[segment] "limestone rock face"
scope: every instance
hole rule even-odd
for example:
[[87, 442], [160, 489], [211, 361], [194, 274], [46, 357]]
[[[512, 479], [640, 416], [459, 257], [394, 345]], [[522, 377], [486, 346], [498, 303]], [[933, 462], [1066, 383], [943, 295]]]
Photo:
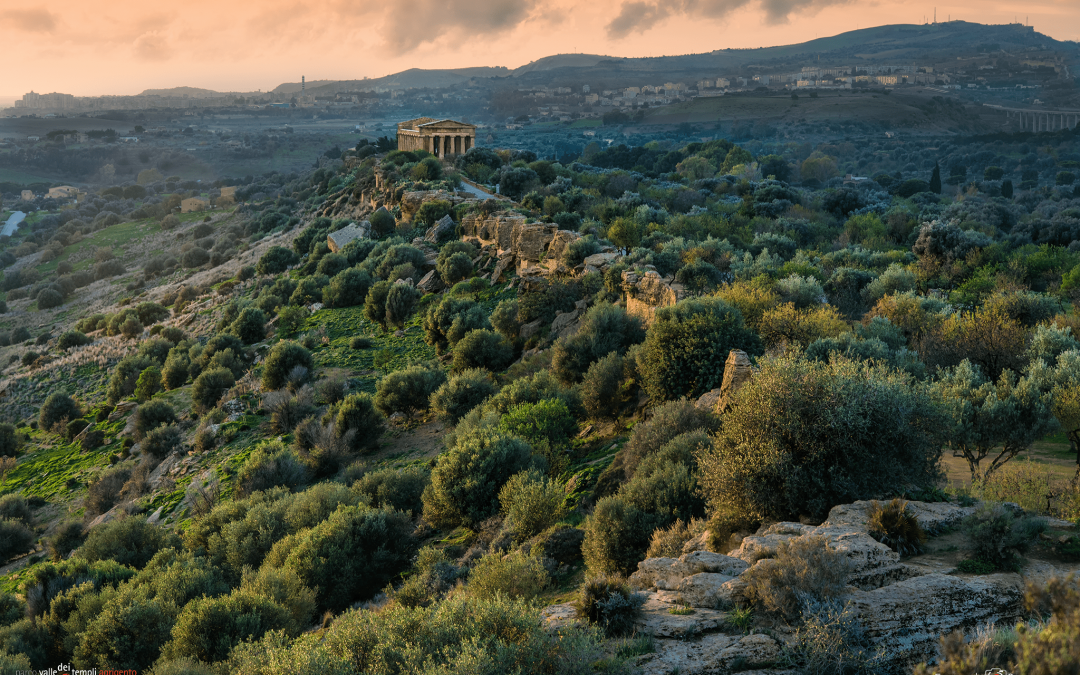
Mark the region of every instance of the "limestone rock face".
[[465, 201], [471, 201], [475, 202], [477, 200], [468, 200], [460, 196], [441, 190], [436, 191], [415, 191], [405, 192], [402, 196], [400, 202], [400, 206], [402, 218], [407, 221], [411, 221], [415, 214], [425, 202], [437, 200], [449, 202], [451, 206], [455, 206]]
[[884, 648], [890, 658], [907, 661], [928, 659], [936, 654], [940, 637], [957, 629], [968, 630], [987, 623], [1010, 626], [1021, 617], [1023, 602], [1023, 584], [1018, 574], [998, 574], [967, 578], [936, 574], [928, 574], [866, 592], [858, 591], [851, 594], [850, 601], [870, 639]]
[[547, 254], [547, 258], [556, 260], [560, 260], [571, 243], [580, 239], [582, 235], [576, 232], [568, 230], [557, 230], [549, 246]]
[[703, 394], [695, 401], [695, 406], [697, 409], [714, 411], [717, 408], [721, 393], [721, 389], [717, 388]]
[[673, 305], [680, 299], [680, 288], [676, 288], [660, 277], [658, 273], [652, 270], [647, 271], [639, 275], [635, 270], [627, 270], [622, 273], [623, 289], [626, 293], [626, 304], [627, 312], [633, 315], [641, 317], [646, 324], [651, 323], [656, 310], [661, 307]]
[[463, 236], [467, 239], [474, 239], [483, 244], [494, 244], [499, 252], [508, 252], [512, 249], [515, 228], [525, 224], [526, 216], [513, 212], [500, 212], [486, 216], [482, 214], [474, 213], [463, 217], [462, 224]]
[[542, 257], [546, 255], [549, 244], [553, 241], [557, 230], [554, 226], [537, 223], [522, 225], [514, 230], [513, 252], [519, 263], [523, 262], [538, 263]]
[[331, 251], [336, 253], [341, 251], [349, 242], [360, 239], [365, 239], [370, 237], [370, 222], [364, 221], [359, 224], [352, 223], [340, 230], [328, 234], [327, 239], [327, 244]]
[[133, 401], [124, 401], [118, 403], [110, 413], [108, 417], [108, 422], [115, 422], [134, 410], [138, 404]]
[[512, 267], [514, 260], [512, 255], [507, 254], [499, 257], [492, 272], [491, 279], [491, 283], [500, 283], [506, 270]]
[[729, 409], [734, 395], [753, 375], [753, 367], [747, 354], [741, 350], [731, 350], [725, 363], [724, 375], [716, 408], [717, 413]]
[[601, 252], [586, 257], [583, 262], [584, 265], [599, 269], [602, 269], [618, 259], [620, 257], [617, 253], [611, 252]]
[[639, 563], [638, 568], [629, 578], [630, 584], [638, 588], [677, 591], [684, 578], [703, 573], [708, 573], [726, 576], [725, 581], [742, 573], [749, 566], [745, 561], [708, 551], [699, 550], [682, 555], [679, 559], [667, 558], [658, 558], [648, 559]]
[[551, 334], [558, 337], [566, 337], [576, 332], [577, 324], [581, 312], [576, 309], [570, 312], [562, 312], [557, 314], [551, 325]]
[[[958, 525], [961, 520], [975, 511], [975, 506], [965, 507], [946, 502], [926, 502], [908, 501], [907, 506], [908, 512], [916, 516], [924, 530], [930, 533]], [[867, 531], [869, 510], [874, 502], [863, 500], [849, 504], [839, 505], [830, 510], [827, 521], [822, 525], [850, 528]]]
[[683, 602], [695, 608], [708, 608], [713, 609], [729, 605], [731, 601], [730, 588], [724, 585], [735, 579], [733, 577], [717, 573], [702, 572], [685, 577], [680, 582], [677, 589]]
[[537, 319], [535, 321], [522, 325], [519, 331], [519, 337], [523, 340], [527, 340], [541, 330], [542, 324], [542, 319]]
[[424, 241], [435, 244], [453, 237], [456, 226], [453, 220], [449, 215], [445, 215], [428, 229], [425, 234]]
[[666, 638], [687, 639], [703, 633], [713, 632], [722, 628], [726, 623], [726, 613], [709, 609], [695, 609], [691, 614], [672, 614], [671, 609], [678, 607], [672, 595], [653, 593], [645, 593], [646, 600], [642, 608], [641, 615], [635, 623], [635, 629], [639, 632], [647, 632], [658, 638]]

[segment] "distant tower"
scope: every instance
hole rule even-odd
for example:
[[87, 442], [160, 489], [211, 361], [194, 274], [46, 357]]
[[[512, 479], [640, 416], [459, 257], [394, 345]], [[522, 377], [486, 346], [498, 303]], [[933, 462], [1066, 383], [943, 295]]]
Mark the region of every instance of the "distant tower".
[[302, 88], [301, 92], [303, 96], [306, 86], [306, 81], [305, 76], [302, 76]]

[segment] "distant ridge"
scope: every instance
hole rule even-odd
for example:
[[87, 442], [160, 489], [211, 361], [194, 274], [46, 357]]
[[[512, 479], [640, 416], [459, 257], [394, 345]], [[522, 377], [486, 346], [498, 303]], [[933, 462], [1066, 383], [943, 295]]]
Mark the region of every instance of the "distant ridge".
[[[969, 53], [982, 47], [1006, 51], [1031, 48], [1076, 49], [1075, 43], [1061, 42], [1021, 24], [989, 25], [959, 21], [927, 24], [897, 24], [860, 29], [796, 44], [750, 49], [721, 48], [705, 53], [657, 57], [618, 57], [589, 54], [559, 54], [541, 58], [513, 70], [499, 66], [434, 69], [413, 68], [382, 77], [356, 80], [325, 80], [307, 81], [305, 89], [308, 94], [322, 95], [376, 88], [443, 88], [463, 84], [474, 78], [518, 78], [530, 84], [548, 83], [562, 85], [578, 83], [587, 79], [616, 85], [645, 77], [672, 79], [714, 75], [724, 70], [750, 66], [765, 67], [801, 57], [815, 57], [824, 63], [853, 65], [871, 60], [901, 63], [947, 58], [952, 54]], [[141, 95], [208, 97], [255, 94], [225, 93], [189, 87], [146, 90]], [[270, 93], [293, 96], [301, 91], [301, 82], [282, 83]]]

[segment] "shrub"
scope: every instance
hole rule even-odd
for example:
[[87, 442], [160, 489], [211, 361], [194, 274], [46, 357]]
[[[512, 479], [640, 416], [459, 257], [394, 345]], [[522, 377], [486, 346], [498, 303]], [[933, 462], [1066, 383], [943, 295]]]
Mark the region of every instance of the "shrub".
[[88, 515], [95, 516], [106, 512], [116, 504], [121, 491], [131, 474], [130, 469], [125, 467], [117, 467], [101, 473], [97, 480], [89, 485], [84, 500], [84, 506]]
[[85, 536], [85, 531], [82, 523], [75, 521], [65, 521], [58, 526], [48, 541], [47, 545], [50, 557], [55, 562], [65, 558], [83, 543]]
[[385, 426], [385, 420], [382, 414], [376, 409], [373, 397], [365, 393], [356, 393], [348, 395], [337, 407], [334, 419], [337, 433], [339, 437], [343, 437], [350, 432], [354, 432], [350, 442], [354, 450], [361, 452], [377, 448]]
[[288, 248], [277, 246], [272, 246], [265, 252], [256, 265], [256, 269], [259, 274], [278, 274], [283, 272], [289, 267], [295, 265], [299, 262], [299, 258], [295, 252]]
[[1019, 571], [1024, 562], [1022, 554], [1026, 552], [1032, 543], [1047, 527], [1046, 520], [1016, 513], [1013, 509], [1001, 504], [983, 503], [962, 522], [962, 527], [968, 538], [969, 548], [972, 558], [989, 564], [1000, 570], [1007, 571]]
[[68, 395], [59, 392], [55, 392], [47, 397], [39, 412], [39, 427], [43, 430], [48, 431], [52, 430], [58, 425], [81, 416], [81, 412], [77, 403]]
[[531, 600], [540, 594], [549, 581], [548, 575], [539, 559], [517, 550], [505, 555], [498, 551], [491, 552], [482, 557], [469, 574], [468, 591], [477, 597], [489, 600], [499, 595], [514, 599]]
[[23, 326], [18, 326], [11, 330], [10, 339], [11, 344], [16, 344], [24, 342], [30, 339], [31, 336], [27, 328]]
[[454, 347], [469, 331], [491, 327], [481, 305], [471, 299], [447, 295], [437, 304], [430, 307], [424, 318], [425, 341], [429, 344], [435, 346], [437, 354], [443, 354], [448, 347]]
[[457, 373], [468, 369], [483, 368], [495, 372], [503, 370], [512, 362], [514, 353], [513, 346], [502, 336], [490, 330], [482, 329], [469, 331], [453, 348], [453, 368]]
[[157, 365], [149, 356], [136, 354], [125, 357], [118, 362], [110, 378], [107, 390], [107, 399], [110, 404], [114, 404], [118, 401], [133, 394], [137, 385], [138, 377], [145, 368]]
[[621, 466], [627, 478], [632, 478], [639, 464], [648, 456], [658, 451], [677, 437], [698, 430], [712, 432], [720, 428], [720, 419], [710, 411], [697, 408], [692, 401], [681, 399], [662, 404], [654, 409], [648, 419], [635, 425], [629, 440], [621, 452], [622, 457]]
[[62, 294], [52, 288], [45, 288], [37, 294], [37, 304], [39, 309], [49, 309], [61, 306], [64, 302], [64, 298]]
[[441, 255], [438, 261], [436, 270], [445, 284], [451, 286], [462, 280], [467, 278], [473, 274], [473, 266], [471, 258], [466, 253], [458, 252], [444, 258]]
[[785, 303], [768, 311], [763, 315], [759, 328], [760, 335], [767, 345], [772, 346], [795, 344], [806, 346], [818, 339], [836, 337], [850, 329], [840, 316], [838, 310], [830, 305], [802, 309], [798, 309], [793, 303]]
[[135, 315], [130, 315], [121, 323], [119, 332], [124, 337], [130, 339], [134, 339], [138, 337], [143, 333], [144, 327]]
[[491, 429], [481, 429], [457, 440], [456, 445], [437, 459], [431, 475], [431, 482], [423, 493], [424, 519], [436, 526], [475, 526], [498, 511], [497, 494], [511, 476], [529, 467], [533, 460], [530, 448], [521, 440], [503, 435]]
[[180, 260], [183, 267], [190, 269], [200, 267], [210, 261], [210, 254], [204, 249], [198, 246], [196, 246], [183, 253]]
[[926, 535], [918, 521], [917, 517], [907, 511], [907, 502], [899, 497], [884, 505], [874, 501], [868, 511], [868, 531], [872, 537], [902, 555], [914, 555], [922, 552], [926, 539]]
[[91, 529], [85, 542], [78, 552], [80, 557], [90, 562], [109, 560], [137, 569], [144, 567], [160, 550], [180, 547], [180, 541], [176, 535], [137, 517], [126, 517], [103, 524]]
[[160, 371], [157, 367], [151, 366], [141, 372], [136, 382], [135, 392], [134, 393], [137, 401], [144, 402], [149, 401], [161, 388], [162, 375]]
[[290, 614], [285, 608], [269, 599], [252, 593], [237, 591], [225, 596], [197, 598], [182, 608], [172, 629], [172, 640], [162, 649], [162, 658], [169, 659], [185, 657], [195, 658], [202, 662], [213, 663], [225, 660], [234, 646], [243, 642], [260, 639], [268, 631], [279, 630], [294, 626]]
[[385, 322], [387, 326], [399, 328], [403, 328], [411, 315], [416, 303], [420, 298], [420, 293], [412, 285], [405, 283], [394, 283], [387, 292], [385, 311]]
[[13, 424], [9, 423], [0, 423], [0, 456], [6, 456], [15, 457], [22, 444], [21, 438]]
[[536, 472], [525, 471], [514, 475], [506, 483], [499, 492], [499, 500], [502, 511], [512, 526], [516, 537], [519, 541], [530, 538], [552, 526], [564, 517], [567, 512], [565, 504], [566, 492], [566, 484], [548, 478]]
[[264, 340], [266, 333], [266, 317], [262, 310], [254, 307], [247, 307], [242, 310], [237, 318], [233, 321], [228, 330], [246, 344], [250, 344]]
[[842, 554], [830, 548], [825, 537], [805, 536], [783, 541], [778, 546], [775, 558], [769, 564], [758, 564], [744, 572], [742, 576], [748, 583], [746, 594], [748, 600], [766, 612], [778, 615], [790, 621], [797, 619], [801, 614], [804, 604], [808, 600], [823, 602], [841, 599], [846, 593], [847, 579], [852, 566]]
[[0, 498], [0, 519], [12, 519], [21, 521], [27, 524], [31, 524], [31, 514], [29, 506], [26, 501], [20, 494], [8, 494]]
[[[227, 666], [228, 672], [274, 675], [342, 675], [353, 670], [352, 663], [363, 663], [369, 672], [476, 672], [476, 663], [484, 664], [484, 673], [558, 673], [562, 675], [589, 675], [596, 672], [594, 664], [603, 663], [609, 675], [630, 673], [630, 665], [608, 660], [600, 636], [594, 631], [577, 628], [549, 631], [543, 626], [538, 609], [527, 603], [503, 597], [484, 600], [463, 592], [426, 608], [411, 608], [399, 603], [377, 612], [356, 611], [340, 616], [324, 634], [322, 640], [307, 645], [300, 642], [290, 643], [280, 635], [270, 634], [261, 642], [237, 646]], [[408, 666], [402, 666], [402, 654], [408, 654]]]
[[423, 507], [422, 495], [430, 479], [430, 473], [427, 467], [414, 465], [399, 469], [388, 467], [364, 474], [352, 487], [354, 491], [370, 498], [372, 507], [385, 508], [419, 515]]
[[837, 602], [810, 602], [806, 603], [802, 611], [803, 623], [796, 630], [789, 651], [794, 660], [805, 672], [826, 675], [845, 675], [859, 673], [870, 675], [887, 672], [887, 662], [883, 647], [872, 652], [872, 643], [861, 627], [857, 614], [852, 608], [843, 606]]
[[191, 387], [191, 398], [196, 408], [205, 410], [214, 407], [219, 399], [236, 383], [232, 372], [228, 368], [220, 367], [205, 370], [196, 377]]
[[385, 416], [396, 412], [409, 412], [428, 409], [431, 396], [446, 380], [446, 374], [441, 369], [417, 365], [388, 374], [379, 381], [376, 388], [375, 405]]
[[0, 559], [7, 560], [14, 556], [30, 550], [36, 538], [32, 530], [23, 521], [5, 518], [0, 520]]
[[477, 368], [462, 371], [452, 376], [431, 395], [430, 405], [434, 412], [447, 424], [455, 424], [471, 410], [495, 393], [495, 387], [488, 372]]
[[328, 286], [323, 289], [323, 303], [332, 307], [346, 307], [358, 305], [363, 303], [373, 282], [370, 274], [357, 268], [348, 268], [333, 276]]
[[500, 421], [499, 427], [503, 432], [522, 438], [535, 448], [547, 446], [553, 449], [561, 448], [567, 444], [571, 435], [576, 434], [577, 424], [564, 401], [557, 398], [540, 400], [535, 403], [523, 403], [515, 406], [505, 413]]
[[501, 300], [490, 316], [490, 323], [495, 330], [509, 341], [514, 342], [518, 340], [520, 332], [521, 324], [518, 318], [519, 310], [517, 300], [517, 298]]
[[374, 283], [368, 291], [364, 304], [364, 316], [368, 319], [378, 324], [385, 330], [387, 329], [386, 312], [386, 301], [393, 283], [384, 280]]
[[[314, 527], [300, 532], [294, 539], [279, 542], [269, 556], [267, 564], [293, 570], [307, 587], [316, 589], [318, 606], [337, 611], [357, 601], [370, 598], [405, 568], [416, 550], [416, 544], [412, 536], [414, 525], [405, 515], [398, 512], [358, 506], [341, 506]], [[274, 563], [282, 557], [281, 564]]]
[[280, 309], [278, 313], [278, 326], [283, 334], [288, 335], [295, 335], [299, 330], [303, 328], [310, 313], [306, 307], [288, 306]]
[[311, 370], [315, 366], [310, 352], [295, 341], [279, 341], [271, 350], [265, 360], [261, 384], [265, 392], [280, 389], [287, 385], [289, 372], [298, 366]]
[[279, 486], [292, 490], [304, 483], [307, 477], [304, 467], [297, 457], [279, 441], [266, 441], [257, 446], [237, 474], [237, 485], [245, 495]]
[[382, 237], [394, 231], [396, 224], [393, 216], [384, 208], [380, 208], [373, 213], [369, 219], [373, 231], [378, 237]]
[[652, 531], [661, 523], [654, 517], [646, 513], [621, 496], [610, 496], [599, 499], [593, 512], [584, 524], [585, 536], [582, 546], [582, 553], [591, 574], [625, 576], [632, 573], [648, 548]]
[[[941, 412], [923, 388], [913, 386], [910, 378], [884, 366], [837, 359], [830, 363], [808, 362], [794, 355], [762, 360], [759, 372], [737, 392], [733, 408], [727, 412], [712, 448], [700, 454], [702, 488], [713, 514], [737, 515], [754, 520], [795, 520], [800, 514], [823, 519], [833, 505], [877, 497], [889, 485], [931, 485], [936, 477], [943, 425]], [[819, 414], [827, 408], [829, 416]]]
[[92, 343], [93, 340], [80, 331], [74, 330], [70, 330], [61, 334], [58, 340], [58, 347], [62, 350], [67, 350], [74, 347], [83, 346]]
[[576, 604], [576, 612], [578, 617], [598, 625], [609, 638], [631, 633], [645, 599], [644, 595], [632, 592], [626, 583], [612, 577], [599, 576], [586, 580], [581, 589], [581, 595]]
[[140, 444], [140, 448], [144, 454], [160, 459], [174, 452], [182, 451], [183, 435], [178, 427], [174, 424], [154, 428], [144, 437]]
[[270, 413], [271, 431], [280, 434], [288, 433], [294, 429], [300, 421], [315, 411], [312, 387], [305, 385], [294, 394], [287, 390], [281, 390], [263, 395], [263, 408]]
[[644, 340], [646, 334], [639, 318], [628, 314], [623, 308], [605, 303], [601, 303], [588, 310], [583, 317], [578, 330], [572, 337], [559, 339], [552, 349], [552, 371], [563, 383], [570, 384], [580, 381], [590, 364], [611, 352], [624, 353], [631, 346]]
[[616, 352], [611, 352], [591, 364], [585, 374], [581, 384], [581, 392], [582, 404], [591, 419], [612, 418], [617, 417], [622, 407], [625, 396], [622, 387], [623, 375], [625, 366], [623, 357]]
[[638, 362], [643, 387], [654, 400], [661, 401], [687, 396], [696, 397], [721, 385], [725, 360], [732, 349], [741, 349], [751, 355], [761, 354], [761, 343], [757, 335], [745, 327], [739, 310], [716, 298], [699, 298], [680, 301], [675, 305], [658, 309], [653, 324], [649, 327]]
[[145, 403], [139, 406], [135, 412], [134, 421], [135, 434], [136, 440], [141, 440], [151, 431], [161, 426], [175, 423], [177, 419], [174, 410], [167, 402], [158, 400]]

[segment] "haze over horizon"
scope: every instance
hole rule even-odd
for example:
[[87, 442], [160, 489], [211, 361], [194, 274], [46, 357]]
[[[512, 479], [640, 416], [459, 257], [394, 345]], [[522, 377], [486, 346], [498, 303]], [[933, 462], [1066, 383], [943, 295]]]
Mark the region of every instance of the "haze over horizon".
[[[407, 15], [384, 5], [337, 0], [312, 9], [290, 0], [224, 5], [195, 0], [185, 7], [160, 10], [129, 2], [59, 0], [49, 5], [0, 10], [0, 39], [19, 66], [6, 73], [2, 98], [19, 97], [27, 91], [68, 93], [80, 96], [139, 94], [143, 90], [184, 86], [229, 91], [270, 90], [284, 82], [326, 80], [376, 78], [411, 68], [452, 68], [478, 66], [516, 67], [558, 53], [587, 53], [629, 57], [658, 56], [792, 44], [872, 26], [933, 21], [934, 5], [910, 2], [855, 4], [849, 0], [687, 0], [674, 4], [651, 0], [608, 0], [586, 3], [575, 0], [451, 0], [441, 3], [425, 0], [413, 3]], [[1062, 41], [1080, 39], [1080, 17], [1072, 0], [1044, 0], [1019, 14], [1003, 2], [978, 3], [969, 0], [936, 7], [937, 19], [1003, 23], [1028, 21], [1036, 30]]]

